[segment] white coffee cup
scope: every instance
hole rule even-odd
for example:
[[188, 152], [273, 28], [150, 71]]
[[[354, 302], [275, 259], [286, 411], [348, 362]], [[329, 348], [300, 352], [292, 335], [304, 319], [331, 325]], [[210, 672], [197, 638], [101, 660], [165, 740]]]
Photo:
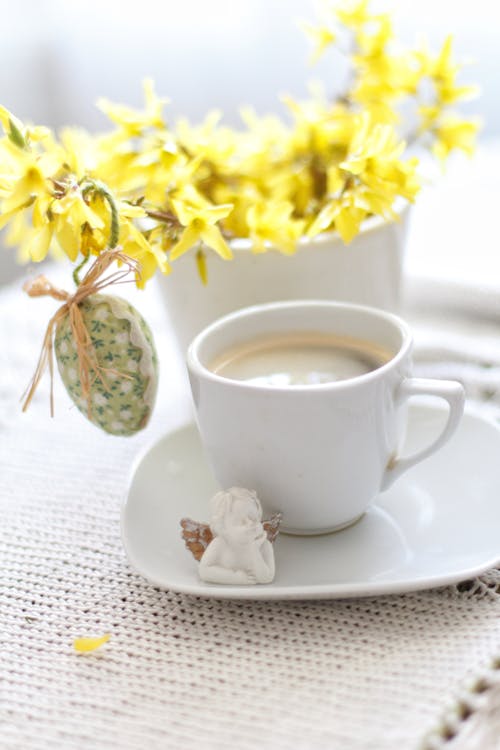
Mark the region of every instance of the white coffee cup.
[[[464, 391], [458, 382], [412, 378], [412, 336], [406, 323], [396, 316], [376, 309], [350, 304], [308, 300], [265, 304], [240, 310], [222, 318], [209, 326], [195, 338], [188, 350], [187, 363], [200, 433], [216, 478], [222, 487], [240, 486], [255, 490], [267, 513], [280, 511], [283, 515], [282, 530], [296, 534], [320, 534], [346, 527], [359, 518], [379, 493], [389, 487], [401, 474], [439, 449], [453, 434], [463, 413]], [[288, 334], [299, 331], [320, 333], [365, 340], [390, 352], [393, 357], [376, 369], [352, 378], [323, 384], [290, 386], [260, 385], [221, 376], [209, 369], [212, 362], [226, 351], [262, 336]], [[397, 457], [406, 429], [406, 400], [415, 395], [436, 395], [449, 403], [448, 419], [442, 431], [429, 446], [408, 457]]]

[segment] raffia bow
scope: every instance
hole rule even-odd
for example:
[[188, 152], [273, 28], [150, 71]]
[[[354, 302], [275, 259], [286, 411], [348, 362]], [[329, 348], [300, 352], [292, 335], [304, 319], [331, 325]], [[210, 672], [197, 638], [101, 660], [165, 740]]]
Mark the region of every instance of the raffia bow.
[[[27, 410], [48, 364], [50, 376], [50, 413], [54, 417], [54, 396], [53, 392], [54, 370], [53, 344], [55, 331], [58, 324], [65, 316], [69, 315], [71, 329], [77, 350], [79, 375], [83, 397], [86, 401], [89, 415], [91, 407], [90, 392], [92, 384], [98, 379], [106, 386], [106, 374], [117, 374], [112, 368], [104, 368], [98, 362], [90, 335], [85, 324], [79, 304], [88, 297], [101, 291], [108, 286], [129, 282], [125, 278], [131, 274], [140, 275], [140, 263], [126, 255], [118, 248], [106, 250], [98, 256], [73, 294], [55, 287], [43, 274], [24, 284], [23, 288], [30, 297], [50, 296], [65, 303], [56, 312], [48, 323], [36, 369], [31, 381], [23, 396], [23, 413]], [[102, 276], [115, 261], [125, 266], [105, 276]]]

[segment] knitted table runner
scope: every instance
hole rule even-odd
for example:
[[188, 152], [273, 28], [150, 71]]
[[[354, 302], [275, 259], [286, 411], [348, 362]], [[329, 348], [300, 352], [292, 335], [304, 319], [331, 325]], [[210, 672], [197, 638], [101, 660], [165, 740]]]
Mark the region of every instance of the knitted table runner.
[[[129, 439], [107, 437], [86, 422], [57, 387], [55, 420], [48, 416], [48, 382], [42, 382], [28, 414], [20, 415], [19, 397], [30, 376], [51, 306], [46, 300], [27, 303], [16, 287], [0, 292], [0, 746], [5, 750], [154, 750], [202, 748], [250, 750], [254, 748], [370, 750], [498, 748], [498, 682], [495, 658], [500, 654], [500, 572], [491, 571], [474, 580], [435, 590], [356, 600], [247, 602], [207, 600], [161, 591], [137, 575], [127, 563], [120, 540], [119, 515], [130, 467], [138, 452], [157, 437], [192, 417], [184, 373], [156, 289], [129, 294], [155, 330], [162, 367], [159, 404], [149, 429]], [[423, 326], [417, 330], [419, 374], [448, 375], [462, 378], [473, 398], [489, 399], [488, 413], [500, 413], [495, 367], [500, 367], [485, 345], [480, 363], [472, 345], [480, 344], [480, 334], [445, 354]], [[109, 642], [97, 652], [77, 655], [72, 646], [74, 637], [112, 634]]]

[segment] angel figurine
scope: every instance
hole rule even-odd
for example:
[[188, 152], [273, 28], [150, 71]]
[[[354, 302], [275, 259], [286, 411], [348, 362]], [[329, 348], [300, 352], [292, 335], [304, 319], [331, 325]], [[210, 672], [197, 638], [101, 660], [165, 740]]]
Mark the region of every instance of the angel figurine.
[[186, 518], [181, 520], [182, 535], [188, 548], [199, 562], [199, 575], [204, 582], [223, 584], [243, 584], [270, 583], [274, 579], [275, 571], [274, 553], [272, 544], [278, 533], [282, 514], [276, 514], [268, 521], [262, 522], [262, 509], [261, 504], [255, 492], [244, 488], [235, 487], [219, 492], [210, 500], [211, 512], [210, 526]]

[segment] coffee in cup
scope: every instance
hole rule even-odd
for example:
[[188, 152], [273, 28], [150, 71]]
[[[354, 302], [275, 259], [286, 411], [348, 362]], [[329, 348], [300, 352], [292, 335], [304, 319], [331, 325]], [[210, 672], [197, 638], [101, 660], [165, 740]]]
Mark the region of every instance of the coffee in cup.
[[208, 367], [213, 373], [229, 379], [242, 381], [256, 385], [287, 386], [315, 385], [349, 379], [376, 370], [392, 358], [392, 353], [381, 346], [366, 340], [349, 337], [342, 337], [317, 331], [288, 332], [277, 336], [270, 335], [260, 336], [222, 352]]

